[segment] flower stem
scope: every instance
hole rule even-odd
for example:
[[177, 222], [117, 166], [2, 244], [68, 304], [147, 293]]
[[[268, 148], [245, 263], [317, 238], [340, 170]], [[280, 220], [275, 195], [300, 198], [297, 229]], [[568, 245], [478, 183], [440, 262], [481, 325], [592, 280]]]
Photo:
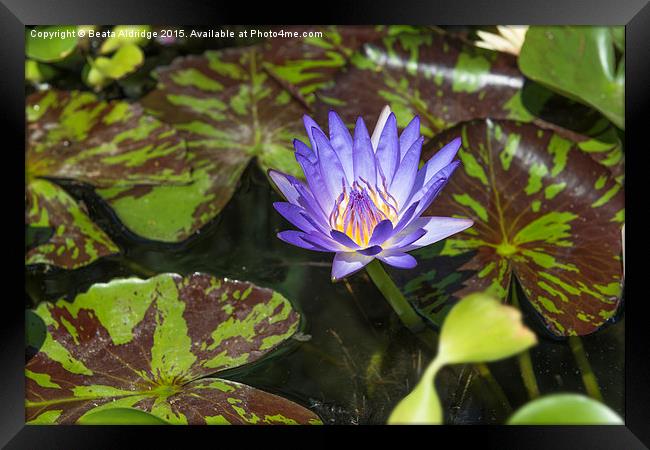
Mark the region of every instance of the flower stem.
[[583, 383], [589, 396], [599, 401], [603, 400], [598, 383], [597, 379], [587, 358], [586, 353], [582, 344], [582, 341], [579, 336], [568, 336], [568, 342], [582, 376]]
[[406, 299], [387, 273], [379, 261], [375, 259], [365, 267], [372, 281], [384, 296], [405, 326], [414, 333], [418, 333], [424, 329], [425, 325], [423, 321]]
[[[530, 399], [534, 399], [540, 396], [540, 392], [534, 372], [532, 361], [529, 350], [525, 350], [518, 355], [517, 357], [521, 375]], [[516, 308], [520, 309], [520, 305], [519, 303], [516, 284], [513, 279], [511, 286], [511, 297], [512, 303]]]
[[487, 384], [492, 391], [496, 396], [501, 404], [505, 409], [508, 413], [512, 412], [512, 407], [506, 395], [502, 388], [498, 382], [492, 374], [487, 364], [483, 363], [474, 363], [474, 369], [478, 374]]

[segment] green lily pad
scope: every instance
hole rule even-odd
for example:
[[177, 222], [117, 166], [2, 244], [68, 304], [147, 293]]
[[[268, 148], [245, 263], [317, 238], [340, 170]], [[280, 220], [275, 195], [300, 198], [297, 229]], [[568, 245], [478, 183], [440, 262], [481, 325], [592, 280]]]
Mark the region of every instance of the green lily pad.
[[36, 179], [27, 185], [27, 205], [25, 222], [34, 227], [52, 229], [53, 233], [46, 242], [40, 244], [28, 250], [25, 259], [26, 264], [43, 264], [52, 265], [68, 269], [75, 269], [86, 265], [101, 257], [119, 253], [120, 250], [105, 233], [102, 229], [95, 225], [78, 203], [60, 187], [46, 180]]
[[[27, 57], [42, 62], [53, 62], [62, 60], [71, 53], [76, 47], [78, 39], [76, 33], [76, 26], [41, 26], [25, 30], [26, 47], [25, 48]], [[39, 33], [48, 33], [40, 36], [32, 36], [32, 32]]]
[[33, 83], [41, 83], [50, 79], [56, 75], [57, 71], [48, 64], [41, 63], [35, 60], [27, 59], [25, 62], [25, 79]]
[[167, 422], [156, 416], [137, 409], [127, 408], [113, 408], [87, 414], [76, 423], [82, 425], [167, 425]]
[[598, 113], [578, 103], [567, 100], [538, 84], [527, 80], [518, 68], [516, 59], [513, 55], [477, 48], [452, 35], [420, 29], [420, 33], [390, 33], [379, 41], [365, 44], [359, 52], [351, 56], [351, 64], [337, 74], [332, 87], [320, 90], [317, 95], [321, 101], [315, 105], [320, 122], [326, 119], [328, 109], [334, 109], [343, 116], [346, 123], [353, 124], [357, 116], [375, 118], [387, 103], [395, 113], [400, 127], [405, 127], [414, 115], [420, 115], [422, 135], [430, 138], [458, 123], [478, 118], [509, 119], [533, 123], [555, 131], [562, 136], [581, 143], [581, 147], [595, 159], [608, 167], [617, 175], [622, 174], [622, 147], [614, 127]]
[[276, 292], [244, 282], [220, 279], [199, 273], [184, 277], [174, 274], [162, 274], [148, 280], [120, 279], [104, 284], [96, 284], [70, 302], [61, 299], [55, 304], [43, 303], [34, 311], [47, 328], [46, 336], [38, 352], [26, 365], [26, 422], [34, 424], [54, 423], [72, 424], [100, 411], [116, 408], [132, 408], [144, 411], [173, 424], [247, 424], [321, 423], [316, 415], [299, 405], [277, 396], [240, 383], [213, 377], [220, 372], [259, 360], [296, 332], [300, 318], [284, 297]]
[[144, 53], [136, 44], [127, 44], [122, 46], [110, 57], [100, 57], [94, 60], [90, 60], [87, 68], [84, 68], [83, 77], [86, 84], [98, 90], [114, 80], [118, 80], [137, 70], [144, 63]]
[[[534, 26], [529, 28], [519, 58], [519, 66], [525, 75], [563, 94], [592, 106], [600, 111], [620, 128], [624, 128], [624, 86], [625, 82], [623, 37], [621, 32], [624, 27], [613, 28], [604, 27], [566, 26]], [[615, 54], [616, 46], [623, 54], [617, 62]]]
[[[416, 272], [399, 274], [406, 294], [438, 325], [451, 304], [458, 298], [475, 291], [489, 290], [503, 300], [507, 297], [511, 276], [515, 274], [528, 298], [550, 331], [559, 335], [584, 335], [594, 331], [615, 314], [620, 302], [622, 274], [621, 253], [621, 228], [624, 217], [623, 187], [613, 179], [610, 172], [578, 149], [576, 145], [552, 132], [531, 125], [510, 121], [477, 120], [458, 125], [435, 138], [432, 147], [439, 148], [457, 136], [462, 136], [462, 147], [458, 154], [461, 164], [442, 193], [423, 215], [468, 217], [474, 220], [474, 226], [438, 244], [413, 253], [421, 263]], [[423, 157], [426, 161], [431, 155], [429, 150]]]
[[100, 47], [99, 52], [104, 55], [109, 54], [116, 50], [128, 45], [134, 45], [141, 46], [149, 41], [141, 34], [149, 32], [151, 27], [147, 25], [119, 25], [111, 28], [112, 35], [105, 40]]
[[26, 167], [28, 199], [27, 225], [55, 227], [54, 239], [29, 251], [26, 260], [27, 264], [40, 263], [52, 264], [67, 269], [73, 269], [89, 264], [98, 258], [120, 251], [107, 235], [93, 223], [76, 201], [55, 185], [44, 180], [61, 179], [77, 181], [96, 186], [127, 188], [134, 185], [186, 184], [191, 180], [185, 142], [174, 129], [143, 113], [141, 107], [123, 102], [100, 102], [93, 94], [78, 92], [61, 92], [50, 90], [30, 95], [27, 100], [27, 134]]
[[620, 416], [604, 404], [583, 395], [565, 393], [567, 394], [556, 394], [542, 397], [528, 403], [515, 412], [508, 421], [508, 425], [623, 425], [624, 423]]
[[[109, 202], [122, 222], [132, 231], [147, 238], [167, 242], [178, 242], [186, 239], [215, 217], [229, 201], [246, 166], [254, 157], [264, 170], [272, 168], [301, 177], [302, 172], [294, 157], [293, 139], [304, 134], [302, 115], [309, 112], [310, 94], [330, 78], [334, 70], [346, 63], [345, 55], [353, 53], [363, 39], [375, 36], [374, 29], [352, 27], [341, 29], [324, 29], [324, 38], [281, 40], [285, 45], [269, 44], [207, 52], [201, 55], [178, 58], [169, 66], [157, 70], [158, 87], [141, 101], [146, 109], [181, 132], [188, 142], [191, 162], [194, 168], [192, 185], [178, 187], [140, 187], [102, 190], [98, 193]], [[175, 208], [163, 207], [173, 203]]]

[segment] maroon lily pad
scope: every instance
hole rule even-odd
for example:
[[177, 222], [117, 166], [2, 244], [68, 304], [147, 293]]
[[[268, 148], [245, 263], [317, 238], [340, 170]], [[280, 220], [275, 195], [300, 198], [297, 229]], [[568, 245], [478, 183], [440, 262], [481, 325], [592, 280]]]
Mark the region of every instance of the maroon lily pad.
[[[43, 343], [28, 343], [40, 350], [26, 365], [26, 418], [28, 423], [72, 424], [87, 415], [111, 408], [136, 408], [175, 424], [248, 424], [321, 423], [316, 415], [296, 403], [240, 383], [214, 377], [219, 372], [259, 360], [295, 333], [300, 318], [285, 298], [276, 292], [249, 283], [220, 279], [204, 274], [196, 274], [186, 277], [174, 274], [162, 274], [148, 280], [122, 279], [92, 286], [87, 292], [78, 295], [73, 302], [61, 300], [55, 304], [43, 303], [33, 312], [46, 329]], [[30, 326], [37, 326], [39, 320], [30, 320]]]
[[[507, 121], [478, 120], [460, 124], [438, 135], [431, 146], [437, 149], [455, 137], [462, 136], [462, 147], [458, 155], [462, 163], [443, 192], [424, 215], [468, 217], [476, 221], [473, 227], [444, 241], [437, 249], [425, 248], [417, 256], [421, 262], [417, 275], [403, 275], [403, 288], [424, 313], [439, 323], [442, 315], [453, 302], [471, 292], [488, 289], [503, 299], [507, 297], [512, 274], [516, 276], [533, 307], [539, 312], [549, 330], [558, 335], [582, 335], [592, 333], [615, 314], [620, 302], [622, 276], [621, 249], [621, 228], [624, 217], [623, 187], [614, 180], [610, 172], [577, 148], [575, 143], [533, 125]], [[423, 158], [432, 156], [428, 150]]]

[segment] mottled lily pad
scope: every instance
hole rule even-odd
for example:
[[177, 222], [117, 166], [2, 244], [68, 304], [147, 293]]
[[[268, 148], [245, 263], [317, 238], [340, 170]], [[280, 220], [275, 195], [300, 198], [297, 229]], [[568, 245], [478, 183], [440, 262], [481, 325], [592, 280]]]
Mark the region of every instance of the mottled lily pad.
[[575, 144], [551, 132], [532, 125], [508, 121], [477, 120], [461, 124], [435, 137], [433, 147], [439, 148], [456, 136], [463, 136], [459, 157], [462, 163], [443, 192], [424, 215], [470, 217], [475, 221], [474, 226], [464, 232], [447, 239], [439, 246], [422, 249], [417, 257], [421, 262], [418, 273], [402, 275], [403, 288], [424, 314], [438, 324], [453, 301], [472, 292], [487, 289], [501, 298], [506, 299], [512, 275], [516, 276], [533, 307], [539, 312], [549, 330], [558, 335], [584, 335], [594, 331], [615, 314], [620, 301], [622, 275], [620, 230], [624, 219], [624, 202], [622, 186], [613, 179], [610, 172], [579, 150]]
[[289, 32], [306, 33], [307, 37], [295, 40], [272, 39], [267, 42], [264, 53], [264, 69], [307, 103], [311, 104], [315, 99], [311, 94], [317, 90], [327, 87], [333, 84], [334, 75], [348, 62], [350, 58], [363, 44], [374, 41], [388, 32], [387, 27], [381, 26], [338, 26], [320, 27], [282, 27], [281, 29]]
[[389, 34], [380, 41], [366, 44], [358, 53], [352, 56], [350, 66], [338, 74], [332, 87], [320, 91], [316, 94], [322, 101], [316, 104], [317, 115], [323, 120], [331, 107], [342, 115], [347, 123], [353, 123], [357, 116], [375, 117], [387, 103], [396, 114], [399, 127], [405, 127], [414, 115], [420, 115], [423, 136], [430, 137], [460, 122], [482, 118], [515, 120], [534, 123], [557, 132], [563, 136], [577, 141], [595, 159], [611, 168], [616, 175], [621, 175], [622, 147], [614, 127], [607, 121], [602, 123], [600, 114], [576, 102], [570, 102], [540, 85], [526, 79], [519, 69], [515, 56], [476, 47], [456, 37], [439, 32], [423, 30], [419, 33]]
[[[168, 242], [183, 241], [216, 216], [231, 198], [243, 170], [254, 156], [264, 170], [272, 168], [301, 177], [302, 172], [294, 157], [292, 144], [293, 139], [305, 133], [301, 116], [309, 111], [312, 92], [330, 79], [335, 71], [347, 62], [346, 55], [352, 54], [364, 39], [376, 36], [380, 32], [366, 26], [340, 30], [325, 28], [323, 38], [313, 38], [280, 40], [284, 45], [269, 44], [207, 52], [201, 55], [184, 57], [175, 60], [170, 66], [158, 69], [155, 73], [158, 80], [157, 88], [141, 100], [147, 110], [183, 133], [187, 140], [193, 167], [192, 184], [181, 187], [140, 187], [98, 191], [112, 206], [123, 223], [134, 232], [150, 239]], [[159, 208], [173, 203], [176, 208]]]
[[30, 95], [27, 100], [27, 146], [26, 151], [27, 201], [26, 223], [31, 226], [52, 228], [54, 232], [51, 240], [30, 250], [26, 257], [26, 264], [42, 263], [73, 270], [91, 263], [100, 257], [115, 253], [120, 250], [101, 229], [94, 224], [80, 205], [62, 189], [48, 180], [73, 180], [96, 186], [124, 188], [134, 185], [187, 184], [190, 180], [190, 167], [187, 161], [185, 142], [174, 129], [143, 113], [141, 107], [123, 102], [99, 102], [93, 94], [80, 92], [61, 92], [50, 90]]
[[109, 186], [138, 184], [185, 183], [190, 182], [190, 171], [186, 159], [186, 150], [184, 142], [172, 128], [143, 113], [140, 106], [123, 102], [101, 102], [91, 93], [74, 91], [66, 92], [48, 90], [31, 95], [27, 101], [27, 170], [30, 176], [69, 179], [85, 182], [97, 186]]
[[163, 274], [147, 280], [125, 279], [95, 285], [71, 302], [43, 303], [34, 311], [48, 330], [39, 351], [26, 365], [26, 421], [33, 424], [73, 424], [87, 415], [114, 408], [136, 408], [175, 424], [248, 424], [321, 423], [316, 415], [295, 403], [240, 383], [213, 377], [216, 373], [258, 360], [294, 334], [298, 327], [299, 317], [286, 299], [276, 292], [244, 282], [218, 279], [205, 274], [196, 274], [186, 277], [174, 274]]
[[34, 227], [50, 229], [54, 232], [47, 241], [28, 250], [25, 259], [26, 264], [43, 264], [52, 265], [69, 269], [75, 269], [86, 265], [100, 257], [118, 253], [119, 249], [105, 233], [101, 228], [94, 224], [80, 205], [60, 187], [46, 180], [37, 179], [27, 185], [27, 205], [25, 222]]

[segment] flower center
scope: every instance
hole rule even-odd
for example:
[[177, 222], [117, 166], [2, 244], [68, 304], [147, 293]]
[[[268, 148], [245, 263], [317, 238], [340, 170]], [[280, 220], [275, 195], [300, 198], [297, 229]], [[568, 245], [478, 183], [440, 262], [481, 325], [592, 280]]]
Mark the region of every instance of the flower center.
[[398, 217], [397, 205], [396, 201], [387, 191], [378, 187], [372, 188], [368, 182], [362, 179], [362, 184], [355, 180], [349, 193], [345, 186], [336, 201], [329, 218], [330, 225], [333, 229], [343, 232], [362, 248], [367, 246], [375, 226], [383, 220], [389, 219], [394, 223]]

